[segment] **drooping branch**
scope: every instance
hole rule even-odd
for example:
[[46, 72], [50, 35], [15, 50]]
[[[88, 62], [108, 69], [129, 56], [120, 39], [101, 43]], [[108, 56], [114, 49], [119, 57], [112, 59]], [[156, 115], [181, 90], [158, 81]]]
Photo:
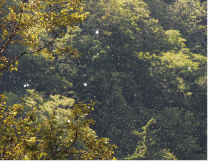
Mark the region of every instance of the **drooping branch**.
[[2, 68], [0, 68], [0, 71], [2, 71], [6, 69], [16, 62], [19, 58], [26, 54], [32, 54], [40, 51], [46, 47], [54, 42], [54, 41], [58, 36], [61, 32], [63, 30], [61, 30], [57, 33], [56, 34], [52, 40], [41, 47], [40, 47], [37, 49], [30, 52], [27, 52], [25, 51], [18, 56], [15, 57], [14, 60], [13, 60], [8, 64]]

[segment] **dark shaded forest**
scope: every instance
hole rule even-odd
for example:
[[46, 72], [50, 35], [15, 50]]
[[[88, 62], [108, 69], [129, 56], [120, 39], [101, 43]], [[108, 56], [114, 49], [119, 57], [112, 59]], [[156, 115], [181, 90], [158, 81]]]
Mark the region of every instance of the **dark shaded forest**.
[[[39, 111], [37, 113], [39, 121], [47, 119], [52, 109], [60, 112], [63, 117], [67, 110], [80, 102], [87, 104], [94, 102], [92, 112], [85, 117], [94, 120], [95, 124], [90, 126], [91, 133], [95, 134], [100, 138], [109, 138], [109, 143], [117, 146], [113, 155], [118, 159], [146, 159], [151, 160], [156, 159], [207, 160], [207, 1], [190, 0], [85, 0], [80, 3], [83, 8], [83, 12], [90, 12], [82, 23], [78, 23], [72, 27], [66, 27], [62, 30], [67, 34], [58, 38], [55, 44], [51, 44], [37, 54], [26, 54], [19, 59], [17, 71], [5, 70], [0, 77], [0, 93], [5, 95], [6, 109], [13, 105], [21, 102], [20, 96], [25, 99], [24, 111], [21, 115], [17, 115], [17, 120], [25, 117], [28, 112], [36, 107]], [[9, 45], [3, 55], [10, 56], [16, 52], [20, 53], [29, 50], [27, 46], [16, 43]], [[69, 44], [79, 55], [73, 55], [64, 52], [57, 54], [56, 46], [68, 46]], [[44, 42], [49, 41], [51, 35], [39, 34], [39, 41]], [[82, 147], [79, 143], [72, 146]]]

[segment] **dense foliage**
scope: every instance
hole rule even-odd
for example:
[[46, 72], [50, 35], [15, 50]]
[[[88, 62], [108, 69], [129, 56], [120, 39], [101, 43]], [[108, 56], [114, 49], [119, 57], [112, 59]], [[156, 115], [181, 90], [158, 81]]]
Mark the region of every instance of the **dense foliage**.
[[[82, 21], [85, 13], [90, 13], [84, 21], [75, 25], [67, 25], [63, 28], [64, 34], [56, 38], [55, 45], [45, 46], [44, 50], [32, 55], [28, 54], [34, 44], [17, 44], [5, 48], [6, 58], [10, 56], [17, 51], [21, 53], [28, 51], [19, 61], [19, 66], [17, 71], [6, 70], [0, 78], [0, 85], [1, 93], [7, 97], [8, 108], [16, 103], [20, 103], [19, 96], [26, 98], [25, 111], [32, 111], [34, 106], [38, 106], [37, 119], [43, 121], [48, 121], [44, 115], [50, 116], [48, 107], [54, 104], [53, 109], [63, 115], [63, 110], [71, 110], [71, 106], [56, 104], [49, 101], [58, 102], [71, 97], [71, 101], [77, 105], [81, 101], [87, 104], [91, 101], [95, 103], [93, 112], [89, 115], [97, 122], [92, 127], [90, 134], [94, 137], [94, 131], [101, 137], [109, 138], [111, 144], [116, 144], [115, 157], [122, 159], [207, 159], [207, 59], [206, 55], [207, 51], [207, 2], [196, 0], [179, 0], [175, 1], [167, 0], [86, 0], [81, 4], [85, 7], [80, 11]], [[38, 30], [39, 33], [34, 40], [44, 45], [52, 40], [52, 33], [47, 34]], [[60, 20], [55, 24], [58, 29], [62, 24], [68, 22]], [[64, 120], [57, 119], [57, 127], [63, 124]], [[72, 13], [68, 11], [61, 14], [70, 17]], [[45, 8], [40, 10], [43, 14], [47, 11]], [[19, 37], [24, 40], [24, 36], [19, 33]], [[78, 51], [83, 54], [76, 57]], [[110, 143], [107, 147], [112, 152]], [[19, 119], [26, 117], [17, 115]], [[83, 145], [76, 145], [79, 149]], [[34, 89], [36, 92], [27, 89]], [[84, 134], [83, 138], [88, 139]], [[67, 53], [76, 53], [71, 55]]]
[[[33, 90], [27, 90], [28, 94], [26, 97], [26, 104], [24, 107], [23, 103], [6, 106], [5, 95], [0, 95], [0, 158], [4, 160], [9, 159], [16, 159], [20, 160], [25, 159], [100, 159], [113, 159], [113, 151], [117, 146], [111, 145], [108, 138], [98, 138], [95, 131], [88, 127], [95, 122], [90, 118], [85, 118], [93, 109], [93, 103], [87, 104], [81, 103], [74, 105], [73, 109], [69, 108], [74, 104], [74, 99], [65, 97], [60, 95], [55, 95], [45, 100]], [[83, 12], [83, 8], [80, 5], [80, 1], [68, 1], [64, 0], [54, 1], [23, 1], [13, 1], [14, 5], [11, 2], [1, 1], [1, 19], [0, 23], [1, 29], [0, 67], [0, 74], [9, 67], [9, 71], [17, 70], [18, 59], [24, 55], [35, 53], [40, 53], [46, 57], [53, 59], [53, 53], [60, 56], [63, 52], [78, 56], [78, 52], [69, 45], [60, 45], [65, 41], [59, 39], [68, 33], [67, 28], [73, 28], [74, 24], [81, 23], [86, 16]], [[16, 49], [10, 54], [10, 44], [20, 47], [26, 46], [18, 51]], [[12, 97], [6, 102], [12, 103]], [[25, 83], [24, 88], [30, 85]], [[67, 85], [71, 85], [66, 81]], [[63, 77], [61, 80], [65, 80]], [[13, 93], [11, 95], [16, 96]]]
[[[15, 66], [19, 65], [18, 64], [17, 60], [21, 57], [26, 54], [38, 53], [41, 52], [47, 55], [51, 55], [53, 51], [50, 45], [55, 46], [55, 54], [61, 55], [64, 51], [64, 53], [68, 53], [75, 54], [75, 50], [73, 50], [71, 46], [67, 45], [63, 46], [57, 44], [57, 38], [66, 34], [66, 27], [72, 27], [78, 23], [82, 22], [85, 17], [86, 19], [87, 13], [83, 13], [83, 7], [80, 7], [81, 0], [71, 0], [73, 1], [60, 0], [56, 1], [50, 0], [41, 1], [37, 0], [32, 1], [20, 0], [15, 0], [10, 2], [2, 0], [0, 2], [1, 15], [0, 20], [1, 31], [0, 52], [0, 71], [10, 68], [10, 70], [18, 70]], [[27, 50], [13, 53], [10, 56], [6, 51], [6, 49], [13, 44], [23, 45], [27, 47]]]
[[[1, 104], [1, 122], [0, 126], [1, 132], [1, 144], [0, 148], [1, 159], [16, 159], [20, 160], [27, 159], [39, 160], [52, 159], [112, 159], [113, 149], [117, 147], [110, 145], [108, 138], [97, 138], [95, 131], [88, 126], [95, 123], [93, 119], [86, 119], [85, 117], [93, 108], [91, 103], [87, 105], [82, 103], [75, 105], [72, 110], [68, 108], [73, 104], [73, 99], [64, 97], [60, 98], [60, 95], [51, 96], [51, 100], [44, 102], [40, 96], [32, 91], [29, 92], [31, 96], [26, 99], [26, 107], [30, 107], [32, 104], [33, 110], [30, 110], [25, 117], [20, 115], [16, 118], [17, 114], [21, 114], [24, 106], [16, 104], [12, 107], [10, 106], [8, 110], [5, 110], [5, 105]], [[5, 101], [1, 94], [1, 102]]]

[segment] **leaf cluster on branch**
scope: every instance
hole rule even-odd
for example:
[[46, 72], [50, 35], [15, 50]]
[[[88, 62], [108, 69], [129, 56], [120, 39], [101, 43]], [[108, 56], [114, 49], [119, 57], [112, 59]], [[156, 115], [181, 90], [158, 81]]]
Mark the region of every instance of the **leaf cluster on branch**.
[[[93, 109], [93, 103], [87, 104], [81, 103], [74, 105], [73, 109], [66, 109], [61, 113], [53, 108], [58, 104], [65, 106], [64, 102], [71, 102], [70, 98], [54, 99], [45, 103], [48, 104], [46, 111], [40, 109], [44, 108], [38, 105], [31, 110], [30, 109], [24, 117], [18, 118], [16, 117], [24, 112], [24, 107], [23, 103], [14, 105], [9, 107], [8, 110], [5, 109], [6, 103], [4, 102], [5, 96], [1, 94], [0, 101], [1, 101], [0, 126], [1, 133], [0, 134], [0, 158], [4, 160], [7, 159], [15, 159], [19, 160], [28, 159], [36, 160], [43, 159], [107, 159], [113, 159], [113, 150], [117, 147], [114, 145], [110, 145], [108, 138], [98, 138], [94, 130], [92, 130], [89, 126], [95, 122], [92, 118], [85, 118]], [[26, 102], [32, 102], [27, 97]], [[41, 120], [41, 116], [45, 116], [45, 119]], [[48, 115], [44, 112], [48, 111]], [[31, 105], [30, 103], [25, 106]]]
[[[42, 51], [52, 56], [52, 52], [55, 54], [60, 55], [64, 52], [65, 53], [78, 55], [77, 49], [76, 51], [70, 46], [57, 46], [57, 38], [64, 36], [67, 32], [66, 28], [73, 27], [84, 20], [89, 13], [83, 12], [83, 8], [80, 0], [69, 0], [71, 1], [63, 0], [43, 0], [45, 1], [36, 0], [30, 1], [26, 3], [25, 0], [17, 0], [11, 4], [4, 0], [1, 0], [0, 5], [0, 38], [1, 36], [0, 45], [0, 71], [6, 70], [8, 68], [11, 70], [17, 70], [17, 66], [18, 64], [17, 60], [21, 57], [26, 54], [39, 53]], [[8, 46], [13, 44], [17, 44], [22, 45], [27, 47], [26, 51], [21, 51], [8, 56], [7, 52]], [[43, 35], [48, 36], [43, 41], [42, 37]], [[49, 50], [51, 46], [53, 49]]]

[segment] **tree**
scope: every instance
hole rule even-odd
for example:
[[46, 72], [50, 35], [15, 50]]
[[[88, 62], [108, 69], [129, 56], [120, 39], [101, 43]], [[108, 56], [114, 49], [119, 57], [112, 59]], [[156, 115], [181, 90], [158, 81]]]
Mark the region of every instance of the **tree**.
[[[63, 53], [78, 54], [77, 51], [70, 46], [63, 46], [61, 45], [57, 46], [57, 42], [59, 37], [65, 35], [68, 27], [72, 27], [76, 24], [82, 22], [86, 17], [88, 13], [83, 13], [83, 7], [81, 7], [81, 1], [73, 0], [69, 1], [65, 0], [49, 0], [41, 1], [37, 0], [29, 1], [27, 4], [25, 0], [15, 0], [13, 5], [7, 1], [3, 0], [0, 3], [0, 25], [1, 29], [0, 54], [0, 71], [6, 70], [8, 67], [11, 70], [17, 70], [18, 61], [17, 60], [21, 57], [26, 54], [39, 53], [41, 52], [52, 57], [52, 49], [56, 55], [60, 55]], [[12, 55], [8, 55], [7, 49], [11, 44], [14, 45], [16, 44], [25, 46], [28, 48], [23, 51], [12, 53]]]
[[177, 30], [181, 32], [183, 39], [184, 37], [187, 41], [185, 43], [188, 49], [190, 47], [190, 51], [196, 53], [206, 56], [207, 52], [207, 18], [206, 20], [207, 14], [207, 1], [202, 1], [196, 0], [192, 1], [184, 0], [179, 0], [175, 1], [169, 0], [144, 0], [144, 2], [148, 4], [148, 7], [150, 11], [151, 11], [150, 16], [156, 18], [154, 19], [158, 19], [160, 25], [166, 30], [171, 30], [169, 29]]
[[[160, 130], [157, 135], [158, 136], [163, 136], [163, 138], [156, 144], [159, 144], [166, 148], [171, 150], [176, 156], [178, 158], [184, 159], [192, 158], [197, 160], [198, 159], [206, 159], [206, 154], [202, 152], [204, 149], [204, 147], [200, 147], [200, 144], [197, 143], [198, 137], [200, 134], [197, 130], [198, 126], [200, 128], [198, 120], [196, 120], [196, 113], [193, 113], [188, 110], [182, 108], [176, 107], [171, 107], [163, 110], [161, 112], [158, 116], [156, 116], [157, 121], [156, 125]], [[203, 121], [199, 121], [201, 122], [200, 125]], [[178, 148], [173, 148], [173, 147], [177, 147]]]
[[[96, 104], [95, 111], [93, 111], [92, 116], [96, 121], [97, 124], [93, 127], [97, 131], [99, 136], [108, 137], [117, 145], [116, 155], [120, 158], [134, 151], [136, 137], [127, 132], [145, 125], [148, 120], [160, 113], [160, 111], [170, 106], [179, 106], [180, 108], [191, 109], [190, 100], [192, 96], [190, 87], [200, 80], [204, 80], [206, 71], [206, 57], [191, 53], [186, 47], [186, 41], [178, 30], [164, 30], [160, 25], [160, 21], [151, 17], [147, 5], [142, 1], [105, 1], [101, 0], [94, 3], [90, 0], [86, 2], [86, 10], [91, 13], [86, 21], [80, 25], [80, 29], [74, 32], [68, 40], [67, 44], [71, 43], [84, 54], [75, 60], [69, 60], [68, 55], [61, 58], [57, 66], [60, 70], [60, 74], [73, 84], [72, 91], [73, 89], [75, 99], [87, 101], [93, 100]], [[176, 146], [171, 148], [177, 148], [177, 144]]]
[[[97, 123], [94, 127], [100, 136], [110, 137], [118, 147], [116, 154], [120, 159], [135, 149], [135, 137], [126, 131], [132, 131], [140, 126], [144, 126], [146, 121], [159, 114], [165, 108], [178, 106], [189, 110], [191, 109], [190, 100], [192, 96], [191, 88], [195, 83], [205, 79], [206, 67], [206, 57], [196, 54], [191, 53], [186, 46], [186, 41], [178, 30], [164, 30], [161, 26], [161, 21], [155, 19], [150, 16], [151, 12], [143, 1], [105, 1], [99, 0], [96, 4], [89, 0], [86, 3], [86, 11], [92, 12], [84, 23], [80, 25], [81, 30], [74, 33], [69, 41], [84, 54], [78, 59], [70, 62], [70, 67], [66, 68], [66, 73], [73, 73], [69, 70], [74, 69], [74, 74], [62, 74], [74, 84], [73, 89], [77, 99], [86, 101], [93, 100], [96, 104], [96, 109], [92, 114]], [[67, 57], [60, 62], [66, 64], [69, 62]]]
[[169, 150], [163, 149], [157, 149], [159, 148], [155, 147], [156, 141], [157, 140], [154, 135], [158, 130], [149, 130], [149, 129], [151, 125], [152, 124], [156, 123], [156, 120], [153, 118], [152, 118], [148, 121], [147, 125], [142, 127], [143, 132], [133, 131], [133, 134], [137, 135], [140, 137], [142, 137], [142, 140], [138, 142], [138, 146], [137, 146], [136, 150], [133, 155], [131, 155], [124, 159], [132, 160], [133, 159], [146, 159], [151, 160], [155, 159], [159, 160], [164, 159], [172, 160], [176, 160], [175, 156], [171, 153], [170, 154]]
[[[117, 146], [109, 144], [109, 138], [103, 138], [99, 139], [94, 131], [89, 126], [95, 122], [90, 118], [85, 118], [93, 109], [93, 103], [87, 104], [81, 103], [74, 105], [73, 109], [69, 109], [75, 100], [59, 96], [61, 95], [51, 96], [51, 100], [43, 103], [42, 98], [33, 91], [29, 91], [33, 98], [28, 96], [26, 100], [26, 106], [24, 106], [24, 102], [7, 107], [5, 101], [5, 95], [0, 95], [0, 153], [0, 159], [90, 159], [114, 159], [113, 154], [113, 150]], [[70, 34], [68, 28], [73, 28], [76, 23], [81, 23], [88, 13], [84, 13], [80, 0], [74, 0], [70, 1], [64, 0], [49, 0], [41, 1], [37, 0], [29, 1], [23, 0], [21, 1], [17, 0], [12, 3], [2, 0], [0, 3], [0, 18], [1, 36], [2, 40], [0, 43], [0, 73], [8, 68], [11, 70], [17, 70], [18, 59], [27, 54], [37, 53], [41, 53], [44, 57], [54, 59], [54, 55], [60, 55], [63, 53], [73, 54], [78, 56], [78, 51], [70, 46], [63, 45], [64, 40], [59, 37]], [[20, 47], [25, 46], [19, 53], [17, 51], [10, 53], [10, 44]], [[41, 107], [46, 108], [45, 113], [40, 112]], [[60, 78], [64, 83], [69, 84], [64, 78]], [[42, 106], [37, 104], [37, 99]], [[24, 110], [24, 107], [31, 108]], [[60, 118], [56, 116], [58, 112]], [[55, 73], [55, 78], [58, 76]]]
[[[87, 159], [113, 159], [113, 150], [117, 147], [114, 145], [110, 145], [108, 138], [99, 138], [96, 136], [96, 132], [89, 127], [92, 124], [94, 124], [94, 120], [90, 118], [85, 118], [93, 109], [93, 104], [91, 103], [87, 105], [82, 103], [75, 105], [72, 109], [66, 108], [72, 106], [73, 102], [73, 99], [62, 97], [61, 99], [60, 95], [51, 96], [51, 100], [43, 103], [43, 99], [38, 94], [31, 90], [29, 92], [31, 96], [28, 96], [26, 100], [26, 107], [32, 107], [34, 110], [26, 110], [27, 112], [25, 116], [23, 110], [24, 108], [23, 103], [14, 105], [7, 110], [5, 108], [4, 95], [1, 95], [0, 99], [1, 103], [0, 120], [1, 125], [0, 126], [1, 133], [0, 134], [1, 139], [0, 142], [0, 158], [4, 160], [7, 159], [16, 159], [20, 160], [25, 159]], [[24, 115], [22, 116], [16, 117], [19, 115]], [[42, 102], [43, 106], [40, 106]]]
[[[91, 114], [96, 123], [92, 128], [96, 131], [99, 137], [106, 137], [110, 138], [112, 142], [118, 146], [115, 152], [115, 156], [122, 159], [129, 154], [133, 154], [137, 146], [138, 137], [130, 132], [146, 125], [146, 124], [152, 117], [157, 119], [156, 123], [149, 126], [154, 129], [162, 129], [158, 133], [154, 133], [150, 138], [156, 138], [156, 142], [153, 149], [158, 149], [158, 157], [166, 152], [162, 149], [169, 149], [179, 159], [203, 159], [206, 155], [206, 112], [206, 80], [206, 57], [192, 49], [196, 47], [201, 50], [203, 49], [198, 46], [197, 32], [191, 32], [199, 27], [197, 22], [199, 17], [204, 20], [204, 13], [206, 12], [203, 8], [193, 9], [192, 5], [195, 1], [184, 3], [184, 0], [177, 1], [157, 0], [153, 1], [133, 0], [97, 0], [96, 2], [92, 0], [85, 0], [85, 10], [83, 10], [91, 13], [86, 20], [75, 29], [68, 28], [68, 33], [57, 42], [57, 46], [61, 45], [66, 46], [70, 45], [78, 49], [83, 55], [76, 59], [70, 59], [71, 55], [53, 56], [54, 62], [45, 60], [48, 56], [44, 53], [45, 59], [42, 55], [34, 56], [26, 56], [20, 60], [19, 71], [5, 74], [5, 79], [0, 84], [2, 91], [6, 89], [8, 93], [4, 94], [18, 94], [25, 95], [27, 89], [34, 89], [41, 93], [42, 97], [50, 98], [50, 95], [59, 94], [63, 96], [71, 97], [75, 99], [77, 104], [80, 101], [88, 102], [91, 101], [96, 102], [95, 109]], [[169, 119], [170, 117], [177, 118], [178, 125], [174, 125], [174, 119]], [[202, 29], [206, 29], [205, 23], [200, 22]], [[180, 14], [184, 15], [179, 24]], [[196, 7], [202, 6], [202, 3], [197, 3]], [[150, 147], [147, 152], [154, 152]], [[8, 80], [12, 85], [6, 86]], [[26, 64], [29, 69], [24, 69]], [[198, 16], [197, 20], [192, 16]], [[190, 15], [185, 12], [190, 11]], [[25, 84], [30, 86], [23, 87]], [[50, 46], [51, 51], [54, 48]], [[184, 129], [188, 130], [183, 133]], [[184, 6], [186, 10], [182, 9]], [[182, 135], [175, 135], [178, 133]]]

